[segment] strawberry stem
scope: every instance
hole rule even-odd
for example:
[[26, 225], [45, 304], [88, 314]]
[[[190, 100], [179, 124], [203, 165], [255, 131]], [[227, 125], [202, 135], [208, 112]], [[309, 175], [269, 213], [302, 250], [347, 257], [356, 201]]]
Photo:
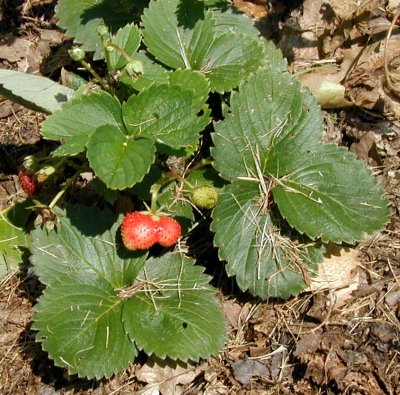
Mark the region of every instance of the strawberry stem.
[[50, 203], [48, 207], [51, 209], [52, 208], [53, 208], [60, 199], [72, 184], [74, 184], [77, 179], [81, 173], [83, 169], [79, 169], [64, 185], [62, 188], [56, 195]]

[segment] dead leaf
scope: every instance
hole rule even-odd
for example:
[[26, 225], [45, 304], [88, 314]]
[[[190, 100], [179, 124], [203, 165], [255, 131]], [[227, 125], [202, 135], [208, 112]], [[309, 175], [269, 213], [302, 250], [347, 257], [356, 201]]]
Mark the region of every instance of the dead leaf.
[[246, 14], [248, 17], [258, 19], [266, 18], [268, 16], [267, 7], [267, 1], [265, 0], [255, 0], [251, 1], [239, 0], [234, 0], [233, 2], [235, 7], [240, 11]]
[[197, 366], [169, 360], [162, 360], [155, 357], [151, 357], [146, 364], [141, 367], [136, 373], [137, 379], [148, 384], [140, 393], [148, 395], [157, 390], [163, 395], [178, 395], [183, 393], [182, 385], [191, 383], [200, 372], [204, 370], [205, 365]]
[[311, 283], [307, 291], [328, 290], [330, 291], [328, 298], [330, 305], [336, 308], [342, 305], [359, 286], [359, 272], [356, 270], [359, 265], [357, 257], [358, 252], [354, 249], [346, 248], [334, 245], [330, 245], [324, 260], [319, 266], [319, 270], [317, 276], [311, 279]]
[[240, 317], [243, 309], [241, 305], [234, 300], [230, 299], [223, 301], [222, 307], [223, 313], [225, 317], [225, 318], [228, 322], [233, 328], [237, 328], [239, 323]]
[[269, 369], [262, 363], [256, 360], [250, 359], [243, 359], [232, 364], [232, 368], [236, 380], [241, 383], [244, 387], [248, 388], [250, 386], [252, 378], [262, 375], [269, 375]]
[[29, 40], [23, 37], [11, 37], [11, 36], [7, 38], [6, 42], [0, 45], [0, 58], [8, 61], [12, 63], [19, 61], [27, 56], [29, 49], [32, 44]]
[[321, 71], [317, 70], [301, 75], [300, 78], [302, 85], [308, 87], [313, 95], [317, 98], [317, 102], [322, 108], [327, 109], [345, 108], [353, 105], [352, 103], [345, 99], [345, 87], [338, 82], [345, 76], [338, 69], [334, 68], [331, 72]]
[[354, 153], [360, 160], [366, 160], [370, 158], [375, 162], [369, 164], [375, 166], [382, 165], [382, 161], [377, 150], [375, 138], [375, 133], [371, 132], [366, 132], [368, 133], [364, 133], [359, 141], [354, 143], [350, 147], [350, 151]]

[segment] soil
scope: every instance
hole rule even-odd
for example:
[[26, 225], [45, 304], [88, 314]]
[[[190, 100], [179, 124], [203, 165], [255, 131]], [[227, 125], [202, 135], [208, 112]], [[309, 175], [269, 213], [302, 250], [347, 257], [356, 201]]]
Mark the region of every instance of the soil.
[[[360, 48], [365, 49], [373, 41], [378, 44], [400, 37], [394, 1], [292, 1], [236, 0], [236, 6], [254, 19], [261, 32], [280, 46], [289, 60], [290, 70], [298, 73], [314, 71], [321, 63], [339, 66], [329, 72], [329, 78], [342, 82], [347, 89], [343, 99], [354, 103], [351, 107], [324, 108], [326, 130], [325, 140], [346, 146], [370, 167], [387, 193], [391, 207], [391, 218], [385, 229], [362, 243], [333, 253], [331, 258], [349, 263], [348, 278], [340, 278], [341, 285], [334, 287], [315, 287], [286, 301], [272, 299], [264, 302], [236, 293], [233, 282], [222, 275], [216, 281], [220, 291], [219, 297], [230, 329], [230, 340], [222, 354], [196, 365], [175, 365], [142, 356], [125, 371], [107, 380], [89, 380], [68, 376], [66, 370], [56, 367], [35, 340], [35, 334], [30, 328], [34, 305], [43, 288], [29, 270], [29, 264], [0, 282], [0, 394], [157, 394], [223, 394], [388, 394], [400, 394], [400, 133], [400, 99], [395, 83], [389, 90], [385, 84], [388, 77], [383, 68], [383, 53], [375, 48], [374, 55], [361, 62]], [[56, 27], [54, 16], [54, 0], [0, 0], [0, 68], [39, 72], [58, 80], [61, 68], [70, 62], [65, 54], [70, 42]], [[52, 147], [40, 138], [40, 125], [45, 116], [0, 98], [0, 210], [25, 197], [15, 177], [23, 158], [28, 154], [49, 151]], [[394, 61], [400, 46], [394, 46], [392, 72], [400, 71]], [[391, 38], [387, 33], [394, 19]], [[374, 31], [379, 21], [381, 31]]]

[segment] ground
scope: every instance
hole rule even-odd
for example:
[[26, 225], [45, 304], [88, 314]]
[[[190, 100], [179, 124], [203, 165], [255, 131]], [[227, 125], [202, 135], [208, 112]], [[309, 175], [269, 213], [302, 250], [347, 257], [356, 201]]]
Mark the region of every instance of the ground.
[[[256, 0], [249, 2], [237, 0], [235, 5], [255, 20], [262, 33], [280, 46], [289, 61], [290, 68], [319, 98], [323, 93], [324, 82], [329, 81], [335, 90], [323, 104], [326, 129], [325, 139], [347, 147], [371, 168], [390, 198], [391, 218], [385, 229], [357, 245], [344, 248], [331, 246], [324, 265], [330, 282], [323, 276], [314, 282], [308, 291], [286, 301], [276, 300], [261, 301], [235, 293], [232, 280], [221, 277], [216, 282], [220, 290], [219, 298], [230, 329], [230, 339], [221, 355], [194, 365], [177, 365], [142, 356], [124, 372], [108, 380], [87, 380], [68, 376], [65, 370], [55, 367], [41, 348], [30, 328], [34, 304], [43, 287], [31, 273], [28, 266], [2, 280], [0, 284], [0, 394], [129, 394], [133, 393], [194, 394], [400, 394], [400, 155], [399, 42], [398, 1], [272, 1]], [[68, 66], [67, 50], [70, 41], [55, 27], [53, 0], [0, 0], [0, 67], [24, 71], [34, 71], [58, 79], [61, 67]], [[0, 98], [0, 208], [4, 208], [23, 195], [16, 176], [18, 167], [26, 154], [47, 151], [52, 147], [40, 140], [40, 125], [45, 116]], [[341, 267], [340, 275], [335, 274], [334, 267]]]

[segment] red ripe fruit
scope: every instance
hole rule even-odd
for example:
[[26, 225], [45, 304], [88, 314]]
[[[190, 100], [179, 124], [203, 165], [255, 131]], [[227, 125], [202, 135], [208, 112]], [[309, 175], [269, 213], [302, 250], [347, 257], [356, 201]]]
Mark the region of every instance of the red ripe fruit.
[[121, 233], [123, 242], [126, 248], [130, 250], [144, 250], [148, 249], [156, 243], [157, 241], [154, 223], [152, 216], [138, 212], [133, 212], [126, 215], [121, 226]]
[[155, 221], [155, 227], [156, 233], [157, 243], [164, 247], [170, 247], [176, 244], [182, 232], [180, 224], [174, 219], [170, 217], [166, 216], [160, 216], [158, 221]]
[[40, 185], [33, 177], [33, 175], [27, 173], [23, 170], [20, 170], [20, 171], [18, 175], [19, 182], [22, 188], [28, 196], [32, 196], [36, 195], [39, 191], [40, 189]]

